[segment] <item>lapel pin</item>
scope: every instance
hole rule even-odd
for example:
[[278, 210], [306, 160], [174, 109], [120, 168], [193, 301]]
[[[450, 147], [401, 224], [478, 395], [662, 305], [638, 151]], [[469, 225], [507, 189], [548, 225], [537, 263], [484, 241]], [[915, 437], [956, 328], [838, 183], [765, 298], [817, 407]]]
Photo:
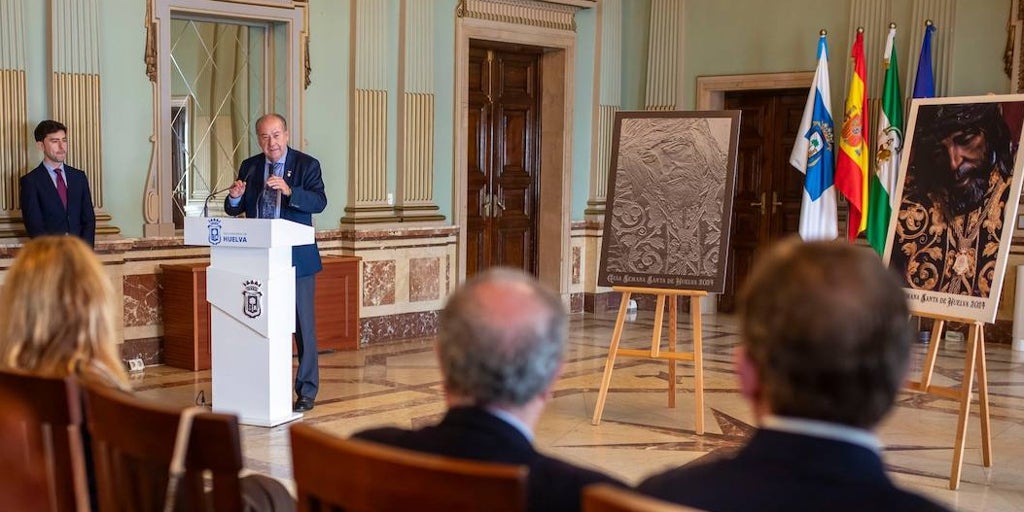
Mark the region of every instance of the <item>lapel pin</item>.
[[287, 170], [286, 173], [286, 178], [291, 178], [292, 172], [291, 170]]

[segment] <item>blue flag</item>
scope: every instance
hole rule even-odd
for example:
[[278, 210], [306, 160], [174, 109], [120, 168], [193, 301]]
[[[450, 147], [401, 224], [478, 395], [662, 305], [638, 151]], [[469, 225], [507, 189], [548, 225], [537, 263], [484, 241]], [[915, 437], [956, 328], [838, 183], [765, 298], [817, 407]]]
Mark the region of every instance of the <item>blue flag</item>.
[[934, 75], [933, 74], [932, 63], [931, 40], [932, 34], [936, 29], [930, 22], [925, 28], [914, 85], [913, 94], [912, 98], [928, 98], [935, 97]]

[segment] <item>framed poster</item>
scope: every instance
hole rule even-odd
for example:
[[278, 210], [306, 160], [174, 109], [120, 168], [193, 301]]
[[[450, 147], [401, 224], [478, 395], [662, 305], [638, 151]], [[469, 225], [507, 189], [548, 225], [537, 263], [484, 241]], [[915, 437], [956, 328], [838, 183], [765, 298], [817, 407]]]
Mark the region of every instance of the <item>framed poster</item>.
[[900, 180], [896, 195], [899, 200], [890, 221], [884, 260], [903, 280], [912, 312], [991, 322], [995, 319], [1011, 241], [1017, 225], [1017, 209], [1021, 188], [1021, 156], [1018, 152], [1024, 118], [1024, 95], [985, 96], [918, 99], [912, 103], [906, 140], [900, 166]]
[[599, 284], [606, 286], [626, 286], [723, 292], [724, 288], [739, 133], [740, 111], [661, 112], [617, 112], [612, 135], [612, 147], [599, 277]]

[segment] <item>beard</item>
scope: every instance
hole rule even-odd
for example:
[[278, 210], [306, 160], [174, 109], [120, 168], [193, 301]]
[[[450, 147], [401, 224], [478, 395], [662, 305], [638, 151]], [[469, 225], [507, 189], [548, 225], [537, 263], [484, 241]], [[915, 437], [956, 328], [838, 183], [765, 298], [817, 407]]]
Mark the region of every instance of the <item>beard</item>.
[[987, 165], [983, 162], [964, 162], [955, 172], [951, 173], [951, 178], [949, 186], [945, 188], [947, 203], [951, 214], [960, 215], [979, 208], [983, 205], [988, 188], [988, 182], [992, 169], [992, 165]]

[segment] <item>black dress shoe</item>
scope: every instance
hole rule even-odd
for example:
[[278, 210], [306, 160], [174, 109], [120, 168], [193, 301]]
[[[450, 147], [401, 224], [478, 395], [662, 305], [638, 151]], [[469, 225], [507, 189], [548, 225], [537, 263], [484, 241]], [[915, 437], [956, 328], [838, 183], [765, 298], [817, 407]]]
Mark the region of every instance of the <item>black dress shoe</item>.
[[299, 397], [295, 402], [293, 408], [293, 412], [306, 412], [312, 410], [314, 407], [314, 401], [312, 398], [304, 397]]

